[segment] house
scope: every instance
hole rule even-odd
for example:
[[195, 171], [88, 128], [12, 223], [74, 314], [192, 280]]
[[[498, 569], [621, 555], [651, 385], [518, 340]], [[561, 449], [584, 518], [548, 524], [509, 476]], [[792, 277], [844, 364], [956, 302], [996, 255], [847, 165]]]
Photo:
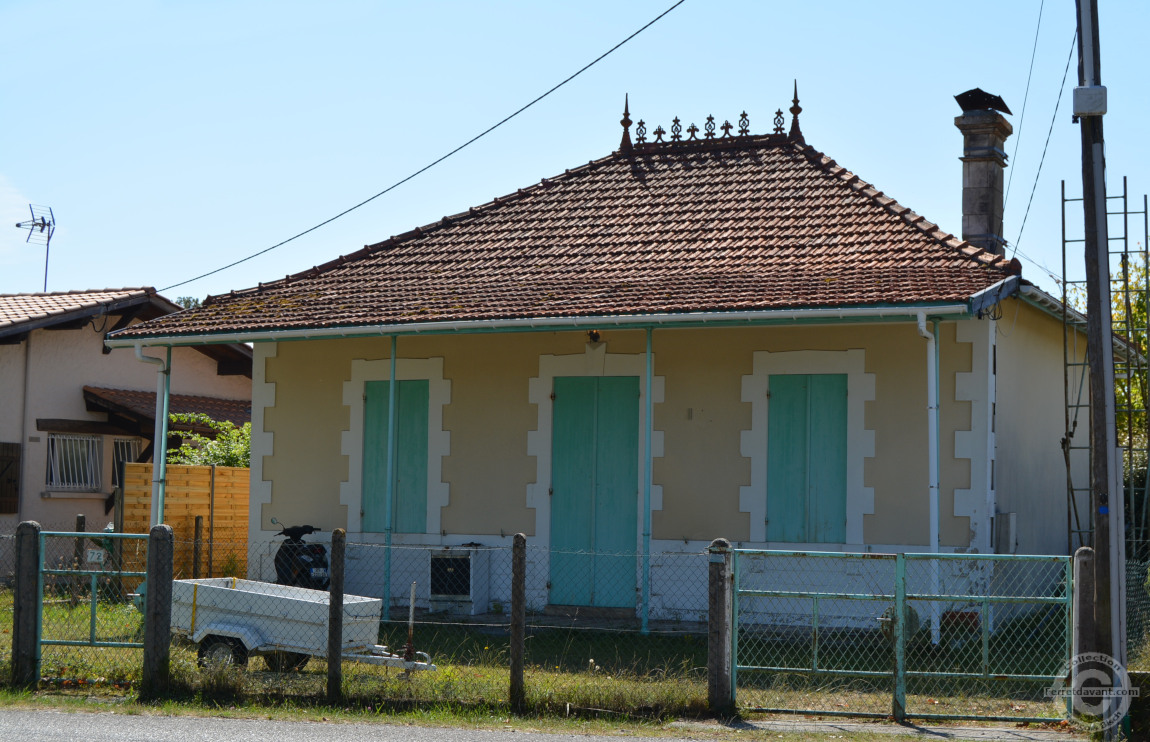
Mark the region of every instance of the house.
[[[84, 514], [90, 529], [102, 528], [109, 519], [113, 488], [117, 486], [121, 462], [152, 460], [157, 388], [156, 366], [138, 361], [129, 353], [111, 353], [103, 345], [106, 334], [182, 309], [149, 288], [117, 289], [0, 295], [0, 532], [13, 533], [20, 520], [37, 520], [47, 530], [74, 530], [76, 514]], [[243, 345], [227, 344], [174, 349], [170, 382], [170, 411], [200, 412], [241, 423], [250, 418], [251, 350]]]
[[[435, 546], [506, 545], [514, 532], [527, 533], [536, 569], [528, 587], [533, 604], [593, 606], [673, 615], [676, 600], [699, 607], [702, 597], [669, 589], [677, 575], [635, 554], [700, 551], [717, 536], [748, 546], [823, 551], [937, 551], [1066, 553], [1068, 536], [1063, 436], [1063, 325], [1059, 303], [1021, 279], [1019, 262], [1004, 257], [1002, 231], [1003, 144], [1012, 127], [995, 109], [971, 107], [954, 121], [962, 133], [963, 238], [942, 230], [804, 142], [797, 91], [788, 128], [780, 110], [770, 134], [751, 134], [749, 120], [651, 129], [625, 112], [619, 150], [510, 194], [283, 279], [208, 299], [201, 308], [123, 329], [108, 339], [110, 347], [176, 347], [245, 342], [254, 344], [251, 539], [267, 540], [281, 522], [347, 528], [349, 543]], [[376, 574], [371, 589], [399, 598], [408, 582]], [[426, 585], [426, 561], [406, 567]]]

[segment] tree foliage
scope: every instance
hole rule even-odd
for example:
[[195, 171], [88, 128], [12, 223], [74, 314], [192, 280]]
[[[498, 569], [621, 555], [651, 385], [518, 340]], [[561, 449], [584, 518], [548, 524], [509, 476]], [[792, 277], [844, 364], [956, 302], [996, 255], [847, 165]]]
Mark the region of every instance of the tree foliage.
[[195, 309], [202, 306], [202, 301], [198, 298], [190, 296], [180, 296], [175, 299], [175, 303], [185, 309]]
[[229, 421], [217, 421], [202, 413], [174, 413], [169, 416], [170, 421], [178, 424], [205, 427], [212, 431], [212, 435], [205, 435], [194, 431], [182, 432], [183, 443], [179, 448], [168, 451], [167, 463], [187, 465], [212, 465], [234, 467], [250, 467], [251, 423], [245, 423], [240, 427]]

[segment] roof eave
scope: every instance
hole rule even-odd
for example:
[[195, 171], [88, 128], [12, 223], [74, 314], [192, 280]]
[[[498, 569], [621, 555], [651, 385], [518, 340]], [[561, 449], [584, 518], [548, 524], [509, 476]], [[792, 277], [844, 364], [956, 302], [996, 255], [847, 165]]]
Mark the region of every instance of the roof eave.
[[[117, 313], [129, 308], [150, 303], [165, 307], [171, 303], [166, 300], [159, 302], [156, 294], [139, 294], [107, 302], [97, 303], [58, 313], [51, 314], [15, 323], [0, 329], [0, 338], [29, 332], [90, 317]], [[174, 311], [180, 308], [176, 305], [170, 305], [176, 308], [167, 311]]]
[[135, 335], [121, 338], [110, 336], [104, 343], [111, 348], [248, 343], [400, 335], [464, 334], [558, 331], [587, 329], [662, 327], [675, 328], [817, 323], [858, 322], [915, 321], [920, 313], [943, 319], [961, 318], [971, 315], [971, 302], [944, 302], [886, 306], [853, 306], [849, 307], [616, 315], [599, 315], [572, 317], [549, 317], [383, 324], [342, 327], [320, 327], [221, 333]]

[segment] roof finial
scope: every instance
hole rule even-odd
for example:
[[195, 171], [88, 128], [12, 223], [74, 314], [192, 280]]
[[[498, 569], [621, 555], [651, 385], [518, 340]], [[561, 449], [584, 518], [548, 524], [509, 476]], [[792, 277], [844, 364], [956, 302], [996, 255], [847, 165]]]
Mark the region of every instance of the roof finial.
[[622, 118], [620, 122], [624, 130], [621, 141], [620, 147], [620, 151], [624, 153], [628, 153], [632, 151], [633, 147], [631, 140], [629, 131], [632, 121], [629, 116], [629, 95], [625, 93], [625, 106]]
[[794, 84], [794, 92], [793, 105], [789, 110], [792, 115], [792, 121], [789, 136], [790, 139], [804, 145], [805, 141], [800, 128], [799, 121], [799, 115], [802, 109], [799, 103], [799, 99], [797, 89], [797, 78]]

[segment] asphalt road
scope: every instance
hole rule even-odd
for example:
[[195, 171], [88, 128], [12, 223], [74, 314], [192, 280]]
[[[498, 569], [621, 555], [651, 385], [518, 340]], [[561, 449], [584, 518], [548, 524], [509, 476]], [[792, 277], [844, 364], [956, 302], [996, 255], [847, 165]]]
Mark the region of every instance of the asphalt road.
[[[516, 732], [486, 731], [394, 725], [272, 721], [255, 719], [236, 719], [171, 716], [142, 716], [117, 713], [69, 713], [2, 709], [0, 713], [0, 739], [4, 742], [366, 742], [491, 742], [513, 735], [516, 742], [554, 742], [577, 739], [581, 742], [619, 742], [622, 737], [595, 737]], [[628, 736], [628, 740], [641, 739]], [[669, 742], [665, 739], [653, 742]]]

